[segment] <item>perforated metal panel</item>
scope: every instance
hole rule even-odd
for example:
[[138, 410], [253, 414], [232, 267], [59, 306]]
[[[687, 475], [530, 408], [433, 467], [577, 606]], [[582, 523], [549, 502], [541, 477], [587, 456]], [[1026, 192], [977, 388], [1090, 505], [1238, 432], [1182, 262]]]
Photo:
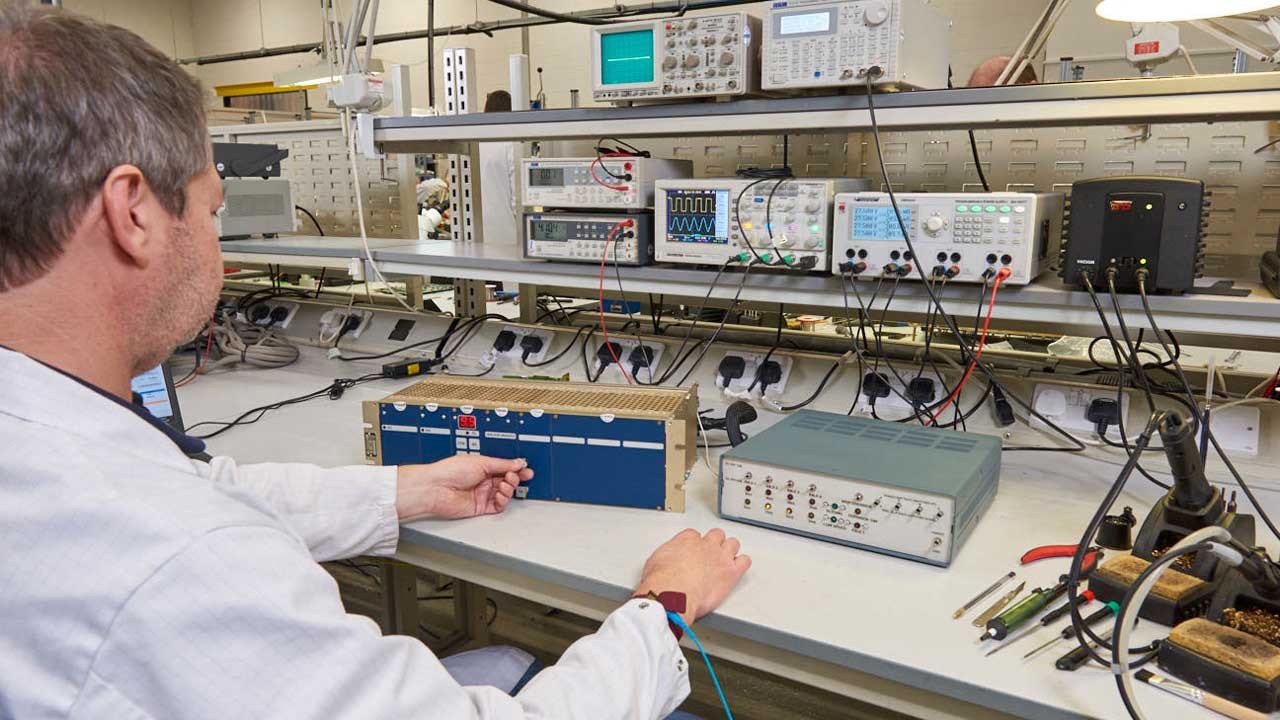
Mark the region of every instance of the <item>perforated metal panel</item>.
[[506, 408], [510, 410], [540, 410], [580, 414], [597, 414], [610, 413], [623, 416], [672, 419], [679, 415], [690, 398], [690, 392], [685, 390], [657, 388], [633, 388], [500, 379], [482, 381], [444, 376], [425, 380], [394, 394], [386, 402], [408, 401], [429, 402], [444, 406], [468, 405], [481, 408]]
[[[475, 181], [478, 174], [473, 170], [479, 167], [478, 149], [473, 146], [469, 152], [447, 156], [449, 186], [451, 202], [451, 236], [454, 241], [471, 242], [482, 237], [480, 203], [481, 190]], [[445, 115], [469, 114], [473, 110], [472, 105], [477, 96], [472, 70], [475, 66], [475, 50], [470, 48], [459, 47], [446, 49], [443, 56], [445, 100]]]
[[[763, 136], [723, 137], [646, 140], [641, 145], [652, 152], [654, 156], [688, 160], [694, 162], [694, 177], [726, 177], [743, 168], [781, 166], [783, 162], [783, 136], [778, 135]], [[800, 177], [843, 177], [858, 176], [861, 170], [861, 152], [857, 142], [852, 145], [853, 156], [848, 134], [792, 135], [788, 141], [787, 161]]]
[[[271, 125], [210, 128], [215, 139], [248, 143], [268, 143], [290, 150], [290, 155], [281, 164], [281, 176], [290, 181], [294, 202], [315, 215], [326, 235], [359, 236], [359, 230], [348, 149], [337, 121], [284, 123], [278, 128]], [[370, 237], [417, 238], [416, 218], [412, 214], [416, 205], [411, 166], [411, 156], [389, 155], [382, 162], [357, 155], [363, 192], [366, 228]], [[309, 219], [303, 218], [299, 231], [306, 234], [316, 233]]]
[[[1276, 123], [1250, 123], [1184, 124], [977, 131], [978, 150], [993, 190], [1069, 192], [1073, 181], [1099, 177], [1144, 174], [1203, 179], [1212, 195], [1207, 239], [1207, 274], [1222, 272], [1242, 257], [1254, 265], [1260, 253], [1275, 248], [1280, 222], [1280, 145], [1256, 151], [1280, 136]], [[960, 132], [883, 133], [885, 161], [896, 189], [932, 192], [981, 190], [966, 133]], [[861, 170], [865, 177], [879, 178], [879, 170], [870, 136], [863, 136]]]

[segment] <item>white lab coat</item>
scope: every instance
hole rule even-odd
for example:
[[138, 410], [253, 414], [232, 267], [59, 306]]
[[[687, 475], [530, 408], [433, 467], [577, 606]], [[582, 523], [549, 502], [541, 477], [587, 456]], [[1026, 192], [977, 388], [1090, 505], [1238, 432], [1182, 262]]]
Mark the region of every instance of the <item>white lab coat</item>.
[[18, 353], [0, 348], [0, 680], [0, 718], [218, 719], [305, 718], [575, 719], [656, 718], [669, 714], [689, 693], [687, 667], [658, 604], [633, 600], [612, 614], [598, 633], [581, 639], [514, 699], [492, 688], [458, 686], [424, 645], [408, 636], [382, 636], [370, 619], [344, 613], [336, 583], [315, 561], [361, 554], [392, 554], [397, 543], [394, 470], [360, 467], [326, 470], [304, 465], [239, 466], [227, 457], [208, 463], [188, 460], [166, 436], [127, 409]]

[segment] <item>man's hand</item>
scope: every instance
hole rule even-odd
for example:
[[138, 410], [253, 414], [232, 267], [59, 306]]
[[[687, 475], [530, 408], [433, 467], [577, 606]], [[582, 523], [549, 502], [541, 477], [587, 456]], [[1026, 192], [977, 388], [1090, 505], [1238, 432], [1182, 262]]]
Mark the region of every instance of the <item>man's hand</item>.
[[686, 623], [692, 625], [694, 621], [714, 611], [725, 599], [751, 565], [751, 557], [739, 554], [740, 542], [735, 538], [727, 538], [723, 530], [713, 529], [704, 536], [694, 529], [686, 529], [656, 550], [646, 562], [636, 594], [659, 593], [666, 591], [684, 592], [687, 599], [686, 611], [681, 614]]
[[534, 473], [523, 459], [507, 460], [475, 455], [457, 455], [429, 465], [406, 465], [398, 467], [397, 482], [397, 510], [400, 521], [424, 517], [444, 519], [459, 519], [499, 513], [504, 510], [519, 484], [532, 478]]

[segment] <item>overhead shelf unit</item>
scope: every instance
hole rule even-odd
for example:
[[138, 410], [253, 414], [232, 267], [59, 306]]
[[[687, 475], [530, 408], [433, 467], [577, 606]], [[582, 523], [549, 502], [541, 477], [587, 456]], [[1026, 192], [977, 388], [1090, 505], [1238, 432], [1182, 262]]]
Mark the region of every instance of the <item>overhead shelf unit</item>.
[[[515, 247], [435, 241], [415, 243], [391, 239], [373, 239], [373, 257], [385, 274], [414, 276], [431, 275], [597, 291], [599, 284], [598, 265], [527, 261]], [[1152, 296], [1151, 303], [1161, 328], [1183, 333], [1225, 335], [1274, 340], [1280, 317], [1280, 303], [1257, 284], [1238, 284], [1253, 291], [1249, 298], [1210, 295]], [[1047, 276], [1028, 286], [1001, 288], [997, 316], [1001, 320], [1058, 329], [1094, 327], [1098, 320], [1088, 294], [1065, 287], [1057, 277]], [[297, 237], [280, 240], [241, 240], [221, 244], [228, 263], [277, 264], [289, 266], [346, 268], [352, 259], [363, 259], [365, 250], [357, 238]], [[844, 310], [839, 278], [753, 271], [747, 279], [740, 296], [745, 301], [776, 302], [782, 298], [788, 305], [826, 307], [838, 315]], [[626, 291], [632, 300], [647, 294], [702, 298], [716, 273], [712, 270], [654, 266], [618, 268]], [[919, 282], [903, 280], [898, 286], [893, 301], [893, 313], [922, 314], [930, 307], [927, 295]], [[976, 307], [978, 287], [955, 285], [945, 288], [941, 295], [953, 312]], [[1131, 327], [1146, 327], [1147, 322], [1138, 297], [1126, 295], [1118, 299]], [[732, 299], [741, 275], [726, 273], [711, 295], [722, 300]], [[866, 279], [858, 281], [866, 299], [877, 281]], [[618, 288], [611, 272], [605, 284], [606, 293], [613, 294]]]
[[[1274, 120], [1280, 116], [1280, 72], [1250, 74], [1119, 80], [989, 88], [971, 88], [880, 94], [875, 97], [878, 124], [885, 130], [1060, 127], [1100, 125]], [[734, 134], [852, 132], [871, 128], [865, 95], [832, 96], [458, 115], [454, 116], [381, 118], [375, 121], [375, 138], [385, 152], [455, 152], [472, 142], [596, 139], [602, 136], [641, 137], [718, 136]], [[446, 241], [425, 243], [372, 239], [373, 255], [384, 272], [405, 275], [434, 275], [593, 290], [598, 286], [598, 268], [586, 264], [526, 262], [512, 245], [456, 245]], [[1249, 338], [1252, 345], [1277, 344], [1276, 322], [1280, 320], [1280, 303], [1257, 283], [1238, 283], [1252, 293], [1244, 298], [1200, 294], [1151, 298], [1160, 325], [1176, 332]], [[1087, 295], [1064, 286], [1056, 277], [1047, 276], [1024, 288], [1002, 288], [997, 316], [1003, 321], [1055, 328], [1096, 328], [1097, 318]], [[230, 259], [248, 263], [340, 268], [365, 255], [360, 240], [298, 237], [222, 244]], [[753, 272], [740, 295], [745, 300], [825, 307], [842, 313], [843, 301], [838, 278]], [[702, 298], [714, 271], [656, 266], [620, 269], [626, 292]], [[895, 293], [894, 314], [922, 314], [929, 308], [928, 297], [919, 283], [903, 281]], [[958, 310], [977, 300], [975, 288], [947, 287], [943, 297]], [[1123, 296], [1119, 302], [1134, 327], [1147, 326], [1137, 297]], [[731, 298], [738, 278], [725, 277], [712, 297]]]
[[[1270, 120], [1280, 115], [1280, 72], [1115, 80], [985, 88], [960, 88], [875, 95], [876, 118], [882, 129], [895, 131], [988, 128], [1016, 128], [1221, 121]], [[645, 137], [716, 136], [737, 134], [806, 133], [865, 130], [871, 127], [866, 95], [849, 95], [650, 105], [645, 106], [488, 113], [433, 117], [392, 117], [375, 120], [375, 139], [388, 152], [444, 152], [470, 142], [594, 139], [604, 136]]]

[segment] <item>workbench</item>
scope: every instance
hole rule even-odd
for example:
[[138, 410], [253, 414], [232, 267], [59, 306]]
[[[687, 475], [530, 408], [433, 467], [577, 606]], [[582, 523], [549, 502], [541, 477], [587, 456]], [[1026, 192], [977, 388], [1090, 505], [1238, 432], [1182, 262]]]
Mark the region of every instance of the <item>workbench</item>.
[[[1071, 647], [1065, 642], [1027, 663], [1015, 649], [986, 658], [970, 613], [957, 622], [951, 613], [1011, 568], [1032, 587], [1052, 585], [1069, 562], [1050, 559], [1024, 568], [1016, 567], [1021, 554], [1036, 545], [1076, 543], [1124, 457], [1116, 454], [1005, 453], [998, 497], [950, 568], [945, 569], [721, 520], [716, 514], [715, 449], [707, 466], [700, 457], [687, 484], [687, 511], [682, 514], [530, 501], [515, 501], [503, 515], [455, 522], [417, 521], [403, 526], [397, 557], [404, 562], [599, 620], [631, 594], [650, 551], [685, 527], [707, 530], [718, 525], [739, 539], [754, 565], [725, 604], [695, 627], [710, 654], [879, 706], [921, 718], [1125, 718], [1111, 673], [1095, 665], [1068, 674], [1053, 669], [1053, 660]], [[413, 380], [381, 380], [352, 388], [338, 401], [318, 400], [273, 411], [255, 425], [236, 428], [210, 441], [210, 451], [245, 461], [304, 461], [330, 466], [363, 462], [360, 401], [382, 398]], [[186, 422], [229, 418], [248, 408], [323, 387], [337, 377], [355, 377], [378, 369], [374, 363], [336, 363], [316, 348], [305, 348], [301, 361], [280, 370], [234, 370], [201, 377], [179, 392]], [[1140, 683], [1136, 692], [1149, 717], [1217, 717]], [[1140, 519], [1160, 492], [1135, 474], [1118, 506], [1133, 505]], [[812, 407], [844, 413], [853, 390], [853, 372], [847, 372]], [[713, 387], [714, 360], [708, 360], [694, 378], [703, 388], [704, 407], [723, 408], [726, 402]], [[797, 371], [797, 397], [806, 396], [825, 366], [814, 360]], [[576, 351], [549, 371], [582, 373]], [[1141, 623], [1136, 639], [1144, 643], [1168, 630]], [[1263, 504], [1274, 504], [1275, 490], [1259, 483]], [[764, 411], [753, 432], [781, 417]], [[1163, 459], [1155, 453], [1148, 465], [1163, 470]], [[736, 690], [725, 688], [731, 706]], [[1250, 479], [1257, 468], [1241, 467]]]

